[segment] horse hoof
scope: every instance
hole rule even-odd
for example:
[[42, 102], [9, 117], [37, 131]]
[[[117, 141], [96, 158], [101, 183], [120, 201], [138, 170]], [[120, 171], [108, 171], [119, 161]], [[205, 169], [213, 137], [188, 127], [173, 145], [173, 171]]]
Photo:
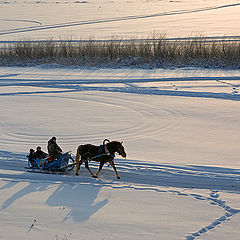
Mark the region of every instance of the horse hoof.
[[93, 175], [92, 177], [94, 178], [98, 178], [98, 176]]
[[120, 179], [119, 175], [117, 178], [118, 179]]
[[77, 173], [74, 174], [77, 176], [79, 176], [79, 174]]

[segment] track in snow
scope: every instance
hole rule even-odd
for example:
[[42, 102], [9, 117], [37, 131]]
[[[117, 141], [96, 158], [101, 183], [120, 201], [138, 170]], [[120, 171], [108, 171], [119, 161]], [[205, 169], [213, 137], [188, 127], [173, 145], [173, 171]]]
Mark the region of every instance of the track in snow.
[[152, 18], [166, 16], [185, 14], [202, 12], [216, 10], [224, 8], [236, 7], [240, 7], [240, 3], [234, 3], [236, 4], [231, 4], [216, 6], [212, 6], [201, 8], [192, 9], [186, 10], [180, 10], [164, 12], [146, 15], [142, 15], [128, 16], [112, 18], [102, 19], [95, 19], [89, 20], [68, 22], [62, 23], [52, 24], [48, 24], [44, 25], [37, 21], [31, 21], [23, 20], [15, 19], [17, 20], [12, 19], [10, 20], [6, 19], [0, 20], [1, 21], [18, 21], [31, 22], [36, 23], [41, 25], [39, 26], [34, 26], [23, 28], [19, 28], [9, 29], [2, 31], [0, 31], [0, 36], [3, 35], [18, 34], [16, 33], [30, 32], [46, 30], [60, 28], [74, 27], [75, 26], [88, 25], [106, 23], [118, 22], [134, 20], [138, 20]]

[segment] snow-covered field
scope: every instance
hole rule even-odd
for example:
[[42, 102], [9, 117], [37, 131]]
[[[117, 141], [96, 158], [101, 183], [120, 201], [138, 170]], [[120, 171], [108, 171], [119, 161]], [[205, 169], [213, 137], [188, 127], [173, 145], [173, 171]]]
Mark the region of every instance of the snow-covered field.
[[187, 0], [85, 0], [81, 1], [77, 0], [2, 0], [0, 3], [0, 41], [19, 40], [37, 40], [49, 38], [56, 39], [74, 39], [94, 37], [97, 39], [108, 39], [114, 36], [118, 38], [147, 38], [155, 32], [162, 34], [166, 34], [167, 37], [187, 37], [202, 34], [206, 36], [239, 36], [239, 20], [240, 4], [239, 0], [197, 0], [193, 1]]
[[[240, 137], [239, 83], [240, 71], [221, 71], [193, 69], [163, 70], [131, 70], [127, 69], [115, 70], [87, 70], [60, 68], [51, 65], [32, 68], [1, 68], [0, 82], [1, 86], [0, 100], [0, 161], [1, 193], [0, 202], [1, 210], [0, 235], [2, 239], [159, 239], [238, 239], [239, 233], [240, 207], [239, 203], [240, 185], [239, 145]], [[53, 135], [57, 135], [60, 146], [66, 151], [72, 150], [74, 154], [78, 144], [89, 143], [100, 144], [105, 137], [123, 141], [128, 155], [127, 159], [116, 158], [116, 164], [122, 179], [117, 180], [112, 169], [106, 166], [101, 173], [99, 179], [92, 179], [84, 167], [81, 168], [79, 178], [72, 173], [65, 175], [52, 175], [28, 173], [23, 169], [26, 164], [26, 155], [29, 149], [41, 145], [46, 151], [46, 143]], [[97, 166], [91, 163], [95, 172]]]
[[[239, 227], [240, 215], [240, 107], [240, 71], [208, 70], [191, 68], [177, 69], [90, 69], [66, 68], [53, 64], [28, 68], [0, 67], [0, 239], [9, 240], [17, 239], [82, 240], [159, 240], [199, 239], [203, 240], [225, 239], [238, 240], [240, 233]], [[31, 1], [0, 1], [0, 41], [28, 39], [56, 39], [68, 37], [77, 38], [93, 35], [99, 39], [108, 39], [113, 35], [144, 38], [155, 30], [172, 37], [185, 37], [199, 32], [210, 36], [239, 35], [239, 1], [217, 1], [213, 0], [181, 1]], [[71, 172], [63, 175], [31, 173], [23, 169], [27, 164], [26, 156], [30, 148], [34, 148], [40, 145], [46, 151], [47, 140], [56, 135], [59, 144], [65, 152], [71, 150], [74, 155], [78, 145], [88, 143], [100, 145], [105, 138], [122, 141], [128, 155], [125, 160], [117, 156], [115, 163], [122, 179], [116, 179], [113, 170], [106, 165], [100, 174], [99, 179], [92, 179], [83, 165], [78, 176]], [[90, 166], [96, 171], [98, 166], [91, 162]]]

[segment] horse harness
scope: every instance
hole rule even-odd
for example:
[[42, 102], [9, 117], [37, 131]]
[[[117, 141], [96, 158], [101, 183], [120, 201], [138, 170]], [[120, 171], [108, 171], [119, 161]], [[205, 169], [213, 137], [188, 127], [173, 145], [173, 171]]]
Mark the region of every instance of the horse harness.
[[109, 151], [107, 147], [107, 144], [104, 142], [111, 142], [107, 139], [104, 140], [102, 145], [98, 146], [98, 154], [95, 156], [88, 158], [89, 163], [90, 161], [99, 159], [104, 156], [109, 157], [113, 159], [115, 158], [115, 154], [113, 153], [112, 155]]

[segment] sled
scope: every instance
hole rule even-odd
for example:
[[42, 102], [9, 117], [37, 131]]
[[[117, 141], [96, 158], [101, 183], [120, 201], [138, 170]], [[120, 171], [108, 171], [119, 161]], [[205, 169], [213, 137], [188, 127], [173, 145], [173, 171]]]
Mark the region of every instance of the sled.
[[74, 161], [71, 155], [71, 152], [66, 152], [59, 157], [59, 159], [53, 161], [49, 160], [49, 157], [42, 158], [38, 158], [36, 159], [32, 158], [31, 161], [28, 157], [28, 166], [24, 168], [26, 168], [28, 172], [32, 172], [51, 173], [62, 173], [67, 171], [71, 171], [74, 167], [75, 166]]

